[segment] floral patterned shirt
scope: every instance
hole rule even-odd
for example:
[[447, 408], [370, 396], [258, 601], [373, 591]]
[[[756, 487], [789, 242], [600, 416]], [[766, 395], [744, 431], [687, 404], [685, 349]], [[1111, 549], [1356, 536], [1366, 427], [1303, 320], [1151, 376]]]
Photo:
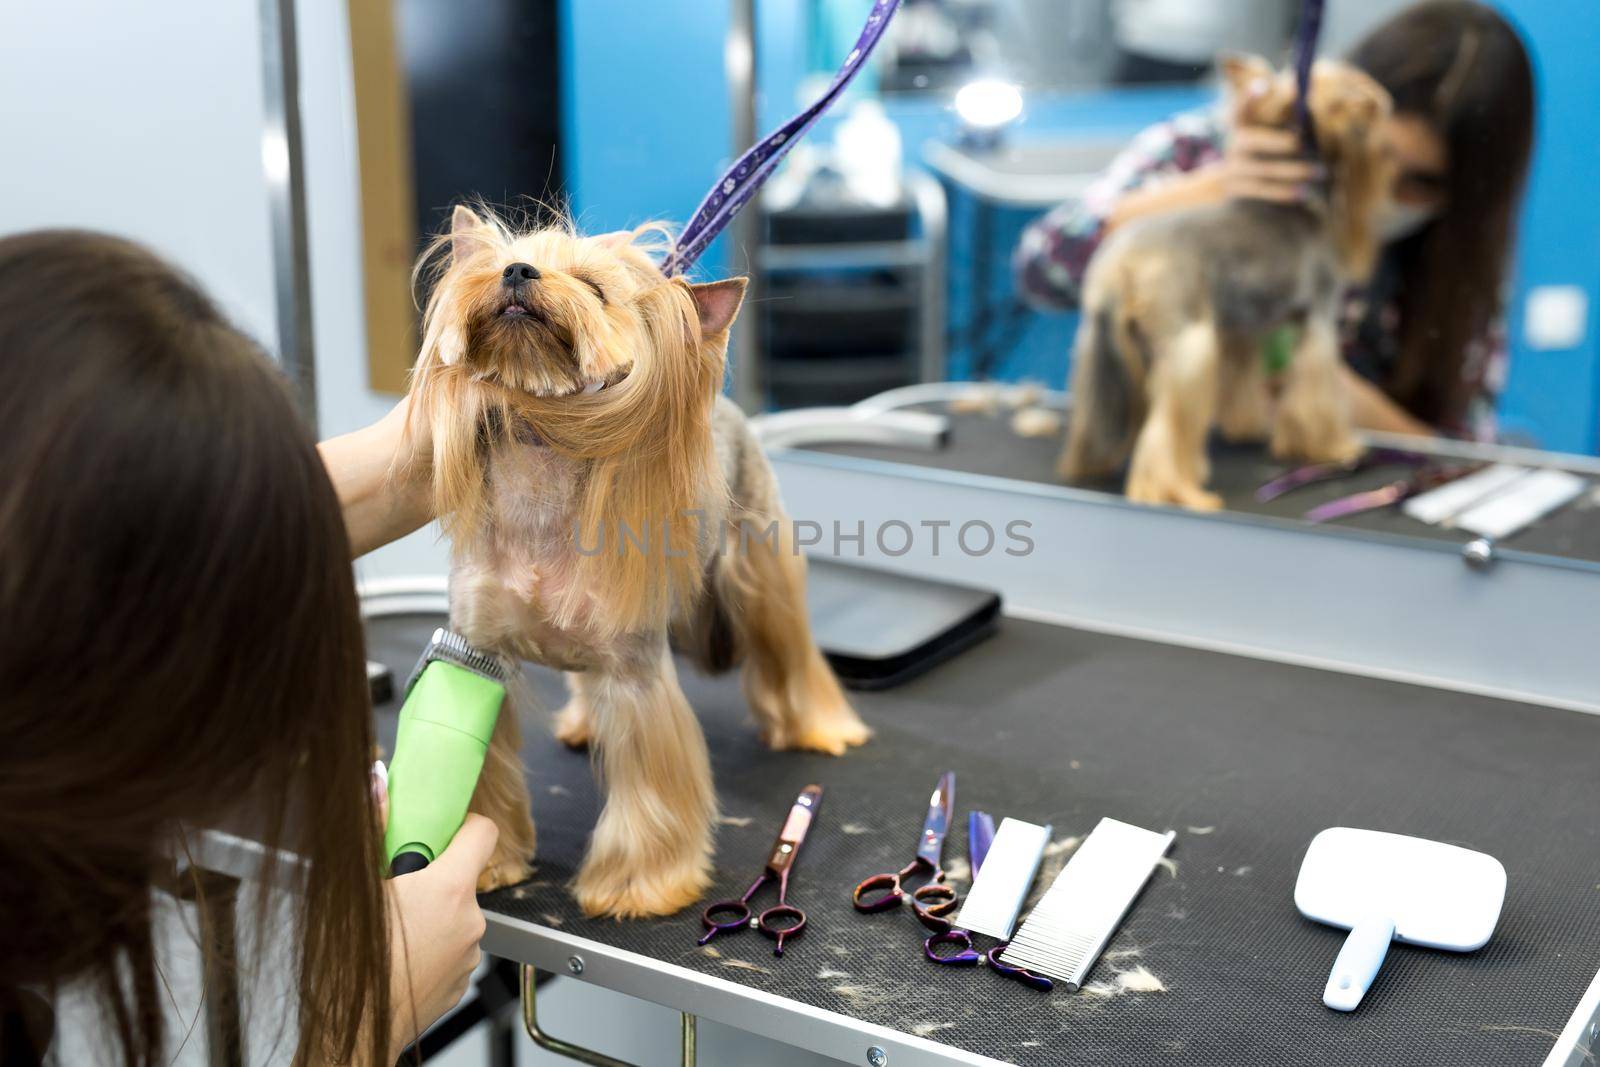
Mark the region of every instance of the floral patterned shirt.
[[[1058, 207], [1026, 227], [1012, 258], [1018, 292], [1032, 305], [1046, 310], [1065, 311], [1078, 308], [1085, 271], [1106, 232], [1106, 220], [1114, 206], [1125, 194], [1222, 159], [1226, 129], [1218, 108], [1180, 114], [1141, 131], [1079, 199]], [[1348, 293], [1341, 317], [1341, 334], [1345, 359], [1355, 372], [1373, 383], [1384, 382], [1400, 357], [1398, 275], [1386, 256], [1369, 285]], [[1444, 432], [1489, 441], [1495, 437], [1495, 401], [1504, 381], [1508, 355], [1503, 323], [1498, 322], [1471, 344], [1462, 371], [1472, 384], [1472, 397], [1462, 424], [1440, 427]]]

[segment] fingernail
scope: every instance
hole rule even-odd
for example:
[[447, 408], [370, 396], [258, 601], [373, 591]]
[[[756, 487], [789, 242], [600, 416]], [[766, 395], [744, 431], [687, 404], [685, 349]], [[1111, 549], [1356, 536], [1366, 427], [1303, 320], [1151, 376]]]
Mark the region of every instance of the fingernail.
[[386, 798], [388, 774], [385, 764], [380, 760], [373, 763], [370, 773], [370, 788], [374, 801], [380, 803]]

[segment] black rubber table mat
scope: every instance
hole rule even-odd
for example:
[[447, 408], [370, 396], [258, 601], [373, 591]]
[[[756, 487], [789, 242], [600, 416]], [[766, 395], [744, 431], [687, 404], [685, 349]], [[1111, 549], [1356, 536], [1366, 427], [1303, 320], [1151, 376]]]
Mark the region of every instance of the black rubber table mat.
[[[877, 738], [845, 759], [767, 752], [758, 744], [734, 678], [707, 680], [679, 668], [709, 738], [724, 819], [717, 836], [715, 896], [738, 895], [756, 875], [783, 813], [808, 781], [826, 786], [819, 820], [800, 855], [790, 897], [810, 913], [811, 928], [776, 961], [769, 941], [752, 932], [716, 940], [716, 956], [696, 948], [698, 910], [651, 922], [587, 921], [563, 888], [579, 864], [599, 803], [586, 755], [567, 751], [549, 736], [543, 713], [527, 715], [525, 752], [541, 842], [533, 881], [484, 898], [486, 908], [847, 1015], [1018, 1064], [1534, 1065], [1541, 1062], [1600, 964], [1600, 718], [1488, 699], [1012, 620], [996, 637], [898, 690], [854, 696]], [[921, 931], [907, 911], [860, 917], [847, 901], [856, 880], [909, 859], [936, 775], [955, 770], [958, 825], [946, 847], [946, 862], [965, 856], [965, 812], [972, 808], [1053, 824], [1056, 839], [1086, 833], [1104, 814], [1177, 835], [1175, 875], [1158, 870], [1110, 948], [1120, 968], [1143, 963], [1168, 991], [1108, 998], [1035, 992], [986, 971], [937, 967], [921, 959]], [[1509, 871], [1509, 894], [1493, 941], [1471, 956], [1395, 946], [1364, 1004], [1350, 1016], [1325, 1010], [1319, 998], [1343, 933], [1300, 919], [1291, 900], [1298, 865], [1314, 833], [1333, 824], [1382, 829], [1458, 843], [1496, 855]], [[417, 617], [372, 623], [371, 653], [404, 675], [437, 619]], [[561, 699], [559, 680], [538, 670], [535, 684], [553, 705]], [[380, 711], [381, 730], [392, 737], [394, 705]], [[1111, 975], [1104, 961], [1089, 980]]]
[[[1002, 406], [997, 414], [953, 413], [948, 446], [934, 451], [874, 445], [809, 445], [806, 450], [1054, 485], [1063, 484], [1055, 472], [1062, 437], [1024, 438], [1010, 430], [1011, 410]], [[1266, 504], [1257, 503], [1253, 495], [1260, 486], [1291, 468], [1271, 458], [1263, 448], [1214, 441], [1210, 450], [1213, 471], [1209, 488], [1221, 494], [1229, 511], [1298, 520], [1314, 506], [1357, 492], [1378, 488], [1406, 476], [1414, 469], [1403, 465], [1379, 465], [1335, 481], [1304, 487]], [[1504, 547], [1600, 563], [1600, 510], [1591, 491], [1501, 543]], [[1342, 527], [1464, 543], [1475, 535], [1414, 521], [1397, 508], [1385, 508], [1325, 524], [1330, 528]], [[1090, 487], [1120, 494], [1121, 478]], [[944, 404], [916, 406], [915, 410], [948, 413]]]

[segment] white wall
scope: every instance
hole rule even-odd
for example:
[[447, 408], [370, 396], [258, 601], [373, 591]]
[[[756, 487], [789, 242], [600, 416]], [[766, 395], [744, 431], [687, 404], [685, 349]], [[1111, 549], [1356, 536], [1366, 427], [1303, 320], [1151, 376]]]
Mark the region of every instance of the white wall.
[[[274, 279], [265, 181], [261, 166], [262, 68], [256, 3], [251, 0], [163, 0], [158, 5], [110, 0], [32, 0], [0, 5], [0, 226], [0, 233], [61, 225], [108, 231], [146, 243], [196, 276], [235, 321], [271, 350], [276, 346]], [[298, 4], [302, 93], [320, 431], [326, 437], [372, 422], [394, 402], [367, 389], [354, 116], [345, 5], [327, 0], [303, 0]], [[359, 562], [361, 577], [443, 571], [445, 555], [433, 531], [424, 531]]]
[[136, 5], [108, 0], [54, 0], [0, 4], [0, 232], [55, 226], [88, 227], [128, 236], [151, 245], [199, 277], [234, 318], [270, 348], [275, 340], [269, 230], [260, 152], [261, 78], [255, 4], [192, 0]]

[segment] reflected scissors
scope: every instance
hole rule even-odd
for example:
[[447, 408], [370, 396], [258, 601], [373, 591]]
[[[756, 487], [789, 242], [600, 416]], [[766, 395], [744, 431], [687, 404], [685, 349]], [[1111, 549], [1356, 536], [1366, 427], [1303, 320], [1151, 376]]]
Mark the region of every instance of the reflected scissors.
[[[704, 946], [719, 934], [753, 926], [776, 943], [774, 955], [783, 956], [785, 938], [801, 937], [808, 919], [803, 911], [786, 900], [788, 878], [800, 847], [819, 807], [823, 789], [815, 784], [806, 787], [796, 799], [774, 842], [763, 872], [740, 898], [720, 900], [709, 905], [703, 912], [702, 923], [706, 931], [696, 944]], [[749, 901], [768, 881], [777, 880], [778, 892], [777, 903], [761, 912], [753, 921]], [[730, 917], [718, 918], [717, 913]]]
[[[971, 931], [952, 927], [933, 933], [924, 943], [926, 957], [934, 963], [951, 966], [975, 966], [985, 959], [996, 973], [1016, 980], [1032, 988], [1046, 992], [1053, 990], [1053, 981], [1046, 976], [1002, 962], [1000, 956], [1009, 943], [1003, 941], [982, 954], [974, 948]], [[987, 855], [995, 834], [993, 819], [987, 812], [974, 811], [969, 814], [969, 861], [975, 879]], [[936, 948], [946, 944], [958, 945], [958, 951], [949, 955], [939, 955]]]
[[915, 915], [923, 925], [937, 933], [950, 930], [949, 914], [957, 904], [957, 893], [945, 883], [946, 874], [942, 867], [942, 853], [953, 810], [954, 772], [946, 772], [940, 778], [930, 798], [928, 810], [914, 859], [898, 872], [876, 874], [862, 881], [853, 891], [852, 898], [855, 909], [863, 913], [875, 913], [897, 907], [909, 895], [903, 881], [920, 874], [928, 876], [927, 882], [909, 893]]

